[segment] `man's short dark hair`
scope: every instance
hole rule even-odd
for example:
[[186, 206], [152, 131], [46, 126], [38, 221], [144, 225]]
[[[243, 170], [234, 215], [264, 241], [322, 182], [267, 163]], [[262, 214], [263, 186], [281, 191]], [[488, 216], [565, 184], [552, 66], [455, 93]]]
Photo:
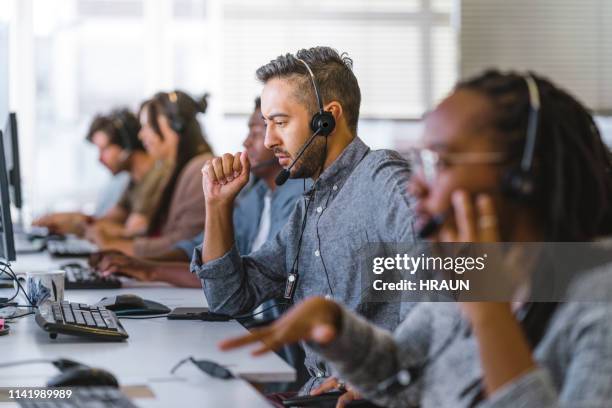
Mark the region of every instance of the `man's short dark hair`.
[[259, 81], [265, 83], [274, 78], [288, 79], [297, 83], [296, 99], [308, 107], [309, 111], [313, 114], [318, 110], [315, 93], [307, 69], [298, 59], [304, 60], [312, 70], [321, 93], [324, 104], [334, 100], [342, 105], [347, 124], [352, 133], [356, 135], [361, 99], [361, 95], [358, 82], [352, 70], [353, 62], [346, 53], [340, 54], [332, 48], [323, 46], [299, 50], [296, 55], [288, 54], [282, 55], [256, 70], [256, 75]]
[[258, 95], [258, 97], [256, 97], [254, 102], [255, 104], [255, 110], [261, 110], [261, 99]]
[[101, 131], [105, 133], [109, 139], [109, 144], [113, 144], [118, 146], [125, 150], [137, 150], [144, 151], [144, 147], [138, 138], [138, 134], [140, 130], [140, 123], [134, 114], [127, 109], [117, 109], [106, 115], [99, 114], [94, 117], [87, 133], [86, 140], [93, 143], [93, 136], [96, 132]]

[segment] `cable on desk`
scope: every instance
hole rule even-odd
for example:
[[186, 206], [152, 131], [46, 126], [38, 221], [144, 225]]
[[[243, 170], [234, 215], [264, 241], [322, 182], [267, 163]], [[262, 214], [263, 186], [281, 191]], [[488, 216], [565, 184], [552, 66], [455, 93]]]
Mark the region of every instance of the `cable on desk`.
[[24, 360], [0, 363], [0, 368], [2, 368], [21, 365], [31, 364], [46, 363], [53, 363], [54, 360], [48, 359], [30, 359], [28, 360]]
[[[0, 275], [4, 274], [8, 275], [11, 279], [11, 280], [16, 281], [17, 279], [14, 273], [10, 269], [10, 265], [2, 261], [0, 261], [0, 265], [2, 268], [0, 271]], [[18, 296], [19, 292], [19, 285], [12, 297], [8, 298], [3, 298], [0, 302], [1, 305], [8, 304], [10, 303]]]
[[125, 319], [142, 320], [149, 319], [162, 318], [167, 317], [169, 313], [167, 313], [162, 315], [148, 316], [117, 316], [118, 319]]
[[34, 314], [36, 313], [32, 311], [31, 312], [27, 312], [16, 316], [13, 316], [9, 317], [3, 319], [6, 321], [10, 321], [14, 320], [27, 316]]
[[290, 305], [290, 303], [288, 302], [283, 302], [281, 303], [277, 303], [266, 308], [256, 313], [239, 315], [232, 316], [230, 317], [237, 320], [240, 319], [246, 319], [254, 317], [278, 306]]
[[0, 368], [23, 365], [32, 364], [50, 363], [60, 370], [63, 370], [74, 367], [82, 367], [87, 365], [75, 361], [63, 358], [57, 359], [31, 359], [0, 363]]
[[[290, 303], [280, 303], [268, 307], [256, 313], [239, 315], [233, 316], [228, 316], [228, 318], [233, 319], [245, 319], [254, 317], [267, 311], [278, 306], [288, 305]], [[118, 319], [125, 319], [140, 320], [153, 319], [166, 317], [170, 314], [168, 313], [162, 315], [148, 316], [117, 316]]]
[[32, 306], [28, 305], [22, 305], [18, 304], [15, 302], [10, 302], [8, 303], [0, 303], [0, 309], [9, 307], [20, 308], [33, 308]]
[[11, 268], [10, 264], [0, 260], [0, 265], [2, 268], [0, 271], [0, 275], [3, 273], [7, 274], [17, 285], [16, 291], [12, 297], [2, 302], [4, 304], [9, 303], [18, 296], [20, 290], [26, 299], [30, 306], [30, 307], [37, 308], [37, 307], [27, 293], [21, 284], [21, 283], [14, 272]]

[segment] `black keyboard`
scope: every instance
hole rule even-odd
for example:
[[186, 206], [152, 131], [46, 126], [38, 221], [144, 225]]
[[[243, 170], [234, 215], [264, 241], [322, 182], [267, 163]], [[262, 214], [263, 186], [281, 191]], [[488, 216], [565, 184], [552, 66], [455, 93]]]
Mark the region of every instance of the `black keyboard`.
[[19, 406], [25, 408], [81, 408], [85, 407], [106, 408], [137, 408], [137, 406], [128, 399], [119, 389], [112, 387], [70, 387], [71, 393], [70, 398], [60, 399], [15, 399]]
[[76, 264], [68, 264], [61, 266], [61, 269], [65, 271], [65, 289], [116, 289], [121, 287], [121, 282], [116, 276], [103, 276], [95, 269], [75, 263]]
[[44, 330], [50, 333], [50, 338], [56, 338], [58, 334], [63, 334], [93, 338], [99, 340], [121, 341], [129, 337], [114, 313], [102, 306], [97, 306], [64, 301], [62, 302], [50, 302], [44, 303], [38, 307], [35, 317], [37, 324]]
[[63, 241], [59, 240], [52, 240], [47, 242], [47, 249], [50, 255], [57, 257], [86, 257], [98, 251], [98, 247], [94, 244], [86, 240], [80, 239], [67, 239]]

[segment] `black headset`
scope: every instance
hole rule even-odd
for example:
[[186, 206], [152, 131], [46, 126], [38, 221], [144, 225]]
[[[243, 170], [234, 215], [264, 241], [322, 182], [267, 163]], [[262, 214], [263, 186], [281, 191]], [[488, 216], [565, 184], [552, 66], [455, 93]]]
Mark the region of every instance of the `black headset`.
[[296, 60], [302, 63], [306, 68], [310, 77], [316, 97], [319, 111], [314, 114], [311, 120], [310, 125], [311, 130], [319, 135], [328, 136], [332, 133], [335, 128], [336, 123], [333, 114], [329, 111], [325, 111], [317, 82], [313, 73], [309, 65], [302, 59], [296, 57]]
[[530, 74], [523, 76], [527, 86], [529, 101], [529, 111], [526, 135], [526, 139], [520, 166], [509, 170], [504, 177], [502, 187], [504, 192], [511, 197], [515, 198], [522, 201], [528, 201], [532, 199], [536, 191], [536, 182], [532, 171], [533, 165], [535, 145], [536, 145], [539, 119], [539, 113], [541, 105], [540, 94], [536, 79]]
[[169, 116], [170, 127], [177, 133], [182, 134], [185, 129], [185, 124], [179, 113], [179, 108], [178, 103], [179, 95], [177, 91], [172, 92], [168, 93], [168, 100], [167, 109]]

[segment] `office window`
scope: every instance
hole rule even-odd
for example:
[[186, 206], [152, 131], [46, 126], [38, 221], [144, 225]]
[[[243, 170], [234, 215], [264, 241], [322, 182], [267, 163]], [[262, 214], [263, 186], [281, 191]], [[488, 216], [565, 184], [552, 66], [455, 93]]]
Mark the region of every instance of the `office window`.
[[612, 27], [612, 2], [604, 0], [464, 0], [462, 4], [460, 45], [461, 59], [461, 76], [465, 77], [492, 66], [525, 70], [531, 69], [544, 74], [574, 93], [591, 108], [600, 113], [612, 114]]
[[86, 18], [118, 18], [133, 17], [135, 18], [143, 16], [143, 4], [142, 0], [79, 0], [76, 4], [76, 12], [79, 17]]
[[11, 11], [0, 10], [13, 25], [16, 46], [11, 52], [15, 90], [19, 91], [17, 107], [22, 122], [23, 160], [26, 194], [35, 211], [81, 207], [93, 209], [97, 193], [109, 177], [108, 172], [97, 163], [96, 149], [83, 140], [92, 115], [116, 106], [138, 107], [141, 101], [158, 91], [180, 88], [197, 97], [208, 91], [211, 95], [209, 110], [202, 120], [216, 152], [234, 151], [240, 148], [246, 127], [245, 116], [251, 111], [253, 100], [261, 88], [254, 75], [255, 69], [281, 53], [317, 45], [327, 45], [348, 53], [355, 61], [354, 69], [360, 81], [363, 95], [362, 125], [364, 139], [374, 147], [396, 147], [395, 139], [407, 135], [403, 123], [395, 120], [417, 118], [448, 92], [456, 76], [456, 33], [451, 24], [458, 3], [453, 0], [40, 0], [9, 0]]
[[117, 106], [136, 107], [145, 96], [146, 74], [146, 57], [144, 45], [146, 38], [143, 1], [137, 0], [118, 1], [108, 0], [86, 0], [53, 2], [34, 0], [32, 4], [33, 34], [33, 54], [36, 79], [35, 98], [35, 144], [27, 173], [31, 173], [37, 184], [28, 183], [26, 187], [30, 195], [29, 204], [42, 204], [46, 207], [71, 208], [85, 204], [83, 209], [92, 211], [97, 194], [109, 178], [109, 173], [97, 163], [97, 150], [85, 141], [86, 130], [93, 116]]
[[318, 45], [328, 45], [340, 51], [348, 52], [354, 60], [354, 69], [360, 81], [363, 95], [362, 117], [367, 118], [417, 118], [448, 91], [456, 76], [455, 39], [451, 24], [451, 15], [454, 3], [450, 1], [388, 0], [375, 2], [364, 0], [316, 0], [302, 1], [270, 0], [263, 1], [231, 0], [223, 3], [223, 74], [224, 111], [228, 113], [246, 113], [250, 108], [250, 97], [258, 92], [260, 86], [253, 80], [255, 69], [281, 53]]
[[[0, 10], [0, 22], [9, 23], [11, 36], [9, 59], [11, 100], [20, 117], [26, 202], [37, 211], [80, 207], [93, 210], [97, 194], [110, 176], [97, 162], [96, 150], [83, 140], [93, 114], [121, 105], [135, 108], [156, 91], [180, 88], [196, 96], [211, 92], [209, 111], [202, 119], [215, 152], [238, 151], [245, 133], [247, 116], [261, 88], [255, 78], [255, 69], [281, 53], [321, 44], [348, 52], [355, 61], [355, 71], [361, 83], [363, 100], [360, 135], [371, 147], [403, 149], [416, 141], [422, 125], [413, 121], [448, 93], [460, 72], [465, 76], [489, 66], [536, 68], [570, 89], [601, 113], [612, 110], [612, 62], [612, 24], [612, 2], [601, 0], [386, 0], [4, 0]], [[612, 120], [602, 117], [597, 119], [612, 146]]]
[[173, 17], [177, 19], [193, 19], [197, 20], [206, 18], [207, 14], [206, 11], [207, 9], [206, 0], [174, 0], [173, 5]]

